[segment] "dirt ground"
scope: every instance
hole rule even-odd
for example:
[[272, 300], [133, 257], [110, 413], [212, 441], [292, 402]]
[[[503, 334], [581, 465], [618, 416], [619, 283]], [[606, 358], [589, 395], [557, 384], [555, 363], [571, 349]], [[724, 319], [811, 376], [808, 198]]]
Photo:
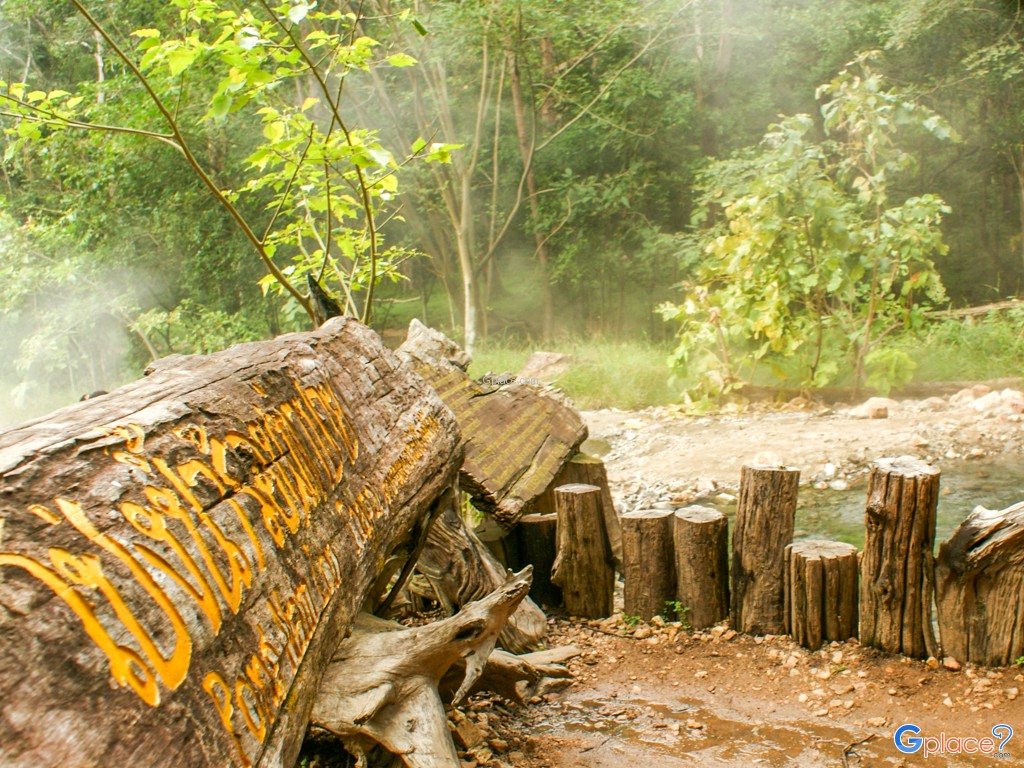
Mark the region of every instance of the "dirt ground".
[[[934, 767], [1024, 765], [1024, 676], [1019, 668], [985, 669], [950, 660], [928, 663], [884, 654], [849, 641], [811, 653], [784, 637], [747, 638], [723, 626], [699, 633], [677, 625], [627, 627], [619, 616], [602, 623], [552, 620], [550, 645], [573, 644], [583, 652], [569, 664], [575, 679], [570, 687], [500, 721], [508, 727], [504, 764], [529, 768], [735, 766], [930, 766]], [[996, 385], [913, 401], [874, 401], [853, 407], [794, 401], [781, 407], [755, 406], [745, 411], [693, 417], [662, 408], [630, 413], [610, 410], [585, 413], [592, 437], [586, 448], [603, 454], [619, 507], [666, 497], [680, 503], [734, 489], [742, 463], [784, 463], [801, 469], [803, 483], [840, 489], [861, 481], [876, 458], [911, 454], [938, 463], [995, 461], [1020, 464], [1024, 459], [1024, 399], [1017, 390]], [[902, 753], [895, 747], [894, 731], [905, 724], [916, 725], [930, 750], [945, 747], [939, 754]], [[963, 754], [985, 736], [1004, 749], [998, 754]]]

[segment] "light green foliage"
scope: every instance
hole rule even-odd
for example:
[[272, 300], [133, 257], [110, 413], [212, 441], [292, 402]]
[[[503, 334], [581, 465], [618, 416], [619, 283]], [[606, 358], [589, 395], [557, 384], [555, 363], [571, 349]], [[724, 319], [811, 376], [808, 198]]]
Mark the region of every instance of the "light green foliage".
[[705, 177], [704, 206], [723, 212], [719, 222], [699, 238], [700, 262], [683, 303], [662, 305], [663, 316], [680, 324], [680, 343], [672, 362], [687, 372], [692, 389], [705, 393], [726, 393], [752, 379], [759, 365], [781, 379], [792, 375], [794, 363], [802, 386], [821, 387], [831, 382], [850, 367], [858, 384], [867, 369], [872, 384], [883, 388], [906, 381], [910, 361], [892, 352], [872, 351], [876, 342], [899, 329], [918, 326], [925, 307], [944, 300], [944, 290], [931, 258], [946, 251], [938, 225], [949, 208], [934, 194], [912, 196], [895, 206], [890, 199], [894, 179], [912, 167], [912, 157], [900, 147], [899, 138], [906, 129], [922, 129], [942, 138], [950, 138], [950, 129], [942, 119], [886, 84], [865, 55], [818, 92], [827, 101], [822, 109], [826, 139], [816, 142], [814, 121], [806, 114], [786, 118], [768, 131], [758, 151], [711, 165]]
[[625, 625], [628, 629], [633, 629], [637, 626], [642, 622], [642, 618], [638, 615], [630, 615], [623, 613], [622, 616], [622, 620]]

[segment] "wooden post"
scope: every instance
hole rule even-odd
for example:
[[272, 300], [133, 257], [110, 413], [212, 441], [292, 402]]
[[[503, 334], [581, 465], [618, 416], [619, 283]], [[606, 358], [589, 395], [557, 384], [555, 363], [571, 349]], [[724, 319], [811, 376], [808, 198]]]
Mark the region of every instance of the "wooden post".
[[377, 334], [350, 319], [334, 318], [315, 331], [237, 346], [211, 356], [176, 356], [156, 362], [146, 378], [0, 433], [3, 498], [0, 522], [0, 763], [8, 768], [67, 766], [197, 767], [294, 765], [323, 673], [392, 553], [416, 551], [410, 542], [458, 471], [461, 442], [453, 416], [433, 391], [383, 346]]
[[572, 484], [557, 488], [555, 492], [558, 521], [558, 552], [552, 574], [552, 582], [562, 588], [564, 604], [568, 614], [585, 618], [601, 618], [609, 616], [613, 609], [614, 570], [600, 507], [601, 490], [597, 487], [583, 484]]
[[601, 488], [601, 509], [607, 536], [614, 560], [621, 568], [622, 560], [622, 536], [620, 522], [613, 503], [604, 462], [599, 458], [582, 453], [576, 453], [561, 469], [546, 491], [539, 496], [527, 506], [527, 513], [552, 513], [556, 512], [554, 491], [557, 487], [570, 484], [588, 484]]
[[729, 608], [728, 561], [728, 543], [727, 520], [721, 512], [707, 507], [692, 506], [674, 512], [674, 537], [676, 584], [676, 599], [686, 611], [685, 618], [691, 627], [698, 629], [712, 626], [728, 617]]
[[860, 580], [861, 643], [919, 659], [940, 654], [932, 628], [932, 604], [934, 588], [934, 569], [933, 548], [940, 474], [938, 469], [912, 457], [879, 460], [870, 474], [866, 513], [866, 533]]
[[744, 466], [741, 471], [741, 479], [733, 537], [733, 554], [731, 580], [732, 623], [735, 629], [751, 634], [780, 634], [785, 631], [784, 610], [784, 585], [785, 547], [792, 541], [799, 482], [799, 470], [778, 466]]
[[857, 636], [858, 624], [858, 572], [857, 549], [852, 545], [839, 542], [818, 540], [802, 540], [786, 546], [785, 620], [787, 632], [800, 644], [812, 650], [818, 649], [824, 641], [844, 641]]
[[672, 526], [673, 513], [668, 510], [642, 510], [624, 514], [621, 518], [623, 553], [624, 599], [624, 614], [631, 616], [638, 616], [646, 621], [656, 615], [666, 616], [665, 603], [674, 600], [675, 586], [675, 577]]
[[1020, 598], [1024, 590], [1024, 502], [1000, 511], [994, 511], [979, 507], [958, 527], [950, 539], [940, 545], [936, 562], [937, 605], [943, 652], [959, 660], [990, 666], [1010, 666], [1024, 654], [1024, 607]]
[[534, 575], [529, 597], [542, 606], [557, 607], [562, 605], [562, 590], [551, 582], [551, 574], [557, 552], [557, 513], [547, 514], [527, 514], [522, 517], [506, 541], [506, 551], [509, 557], [509, 566], [515, 570], [519, 570], [529, 564], [534, 566]]

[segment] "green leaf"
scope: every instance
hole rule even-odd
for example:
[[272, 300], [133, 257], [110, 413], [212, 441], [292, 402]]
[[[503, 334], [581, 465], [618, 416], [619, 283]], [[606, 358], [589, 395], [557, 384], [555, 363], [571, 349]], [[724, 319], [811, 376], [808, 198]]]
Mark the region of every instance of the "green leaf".
[[404, 53], [398, 53], [391, 56], [387, 60], [388, 64], [395, 67], [405, 67], [412, 66], [418, 63], [416, 59], [409, 55]]
[[152, 28], [141, 28], [143, 29], [138, 29], [131, 33], [133, 36], [145, 39], [146, 38], [159, 38], [161, 34], [160, 30]]
[[168, 56], [168, 68], [171, 75], [175, 77], [179, 75], [195, 61], [201, 51], [197, 48], [189, 47], [180, 47], [171, 51]]
[[412, 19], [411, 22], [413, 26], [419, 35], [426, 36], [430, 33], [420, 21], [416, 19]]

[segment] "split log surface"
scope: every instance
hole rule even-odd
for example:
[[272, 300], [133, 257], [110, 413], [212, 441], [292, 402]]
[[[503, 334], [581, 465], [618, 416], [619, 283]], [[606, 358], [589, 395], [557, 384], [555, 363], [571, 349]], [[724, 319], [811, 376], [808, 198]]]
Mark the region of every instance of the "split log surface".
[[174, 357], [157, 363], [148, 377], [107, 395], [79, 403], [0, 434], [0, 763], [11, 768], [122, 766], [278, 766], [294, 764], [322, 674], [340, 636], [346, 633], [388, 554], [406, 543], [457, 470], [459, 438], [452, 414], [428, 386], [409, 372], [372, 332], [352, 320], [336, 318], [316, 331], [233, 347], [214, 356]]
[[553, 512], [549, 514], [527, 514], [522, 516], [514, 529], [505, 540], [506, 551], [510, 567], [517, 570], [528, 564], [534, 565], [534, 575], [530, 593], [530, 597], [540, 605], [554, 608], [562, 605], [562, 590], [551, 581], [551, 575], [557, 553], [557, 513]]
[[720, 511], [700, 506], [691, 506], [675, 512], [673, 519], [676, 582], [675, 597], [683, 608], [688, 608], [686, 619], [693, 628], [698, 629], [713, 626], [729, 616], [728, 526], [726, 517]]
[[[470, 602], [482, 598], [505, 583], [506, 572], [502, 565], [472, 531], [465, 527], [459, 514], [453, 505], [448, 505], [430, 528], [425, 545], [416, 564], [416, 569], [427, 577], [448, 613], [454, 613]], [[520, 602], [501, 631], [500, 640], [502, 647], [514, 654], [535, 650], [543, 644], [547, 630], [546, 616], [528, 596]]]
[[865, 542], [860, 569], [860, 639], [863, 644], [915, 658], [938, 657], [939, 651], [932, 627], [932, 608], [934, 592], [934, 561], [933, 552], [940, 474], [938, 469], [913, 457], [879, 460], [870, 473], [865, 520], [866, 528]]
[[858, 569], [857, 548], [851, 544], [821, 540], [801, 540], [786, 547], [785, 615], [787, 631], [799, 644], [816, 651], [824, 642], [849, 640], [858, 636]]
[[731, 582], [732, 626], [739, 631], [751, 634], [781, 634], [785, 631], [784, 608], [784, 585], [785, 547], [792, 541], [799, 484], [799, 471], [793, 468], [769, 466], [743, 466], [733, 536], [733, 552]]
[[496, 387], [472, 380], [465, 371], [469, 359], [452, 341], [415, 320], [410, 325], [408, 338], [398, 351], [436, 391], [453, 412], [466, 440], [465, 457], [460, 476], [462, 487], [470, 494], [477, 509], [492, 515], [507, 528], [519, 519], [527, 503], [537, 498], [549, 485], [587, 436], [587, 428], [575, 410], [527, 385], [515, 384]]
[[445, 673], [460, 659], [465, 663], [465, 675], [454, 697], [455, 704], [463, 698], [483, 674], [505, 620], [529, 591], [530, 569], [525, 570], [481, 600], [469, 604], [453, 617], [412, 629], [365, 614], [359, 616], [352, 635], [341, 643], [327, 669], [309, 723], [341, 736], [348, 750], [359, 758], [377, 743], [400, 757], [409, 768], [461, 768], [461, 763], [452, 740], [438, 686]]
[[564, 606], [570, 615], [587, 618], [603, 618], [611, 615], [614, 583], [614, 569], [600, 509], [600, 489], [591, 485], [573, 484], [560, 487], [555, 491], [558, 520], [558, 551], [551, 580], [562, 589]]
[[612, 554], [616, 564], [621, 570], [623, 554], [622, 549], [622, 537], [620, 519], [616, 511], [610, 490], [606, 468], [601, 459], [584, 453], [577, 453], [562, 468], [545, 491], [526, 507], [526, 513], [556, 513], [555, 490], [559, 486], [571, 484], [585, 484], [597, 486], [601, 489], [601, 509], [605, 524], [605, 528]]
[[937, 606], [943, 653], [960, 660], [993, 666], [1010, 666], [1024, 654], [1024, 604], [1021, 599], [1024, 589], [1024, 503], [1020, 503], [998, 512], [978, 507], [939, 548], [936, 563]]
[[669, 510], [641, 510], [625, 514], [621, 517], [623, 553], [624, 598], [624, 613], [629, 616], [638, 616], [646, 621], [657, 615], [666, 616], [666, 603], [675, 599], [675, 576], [672, 520], [674, 514]]

